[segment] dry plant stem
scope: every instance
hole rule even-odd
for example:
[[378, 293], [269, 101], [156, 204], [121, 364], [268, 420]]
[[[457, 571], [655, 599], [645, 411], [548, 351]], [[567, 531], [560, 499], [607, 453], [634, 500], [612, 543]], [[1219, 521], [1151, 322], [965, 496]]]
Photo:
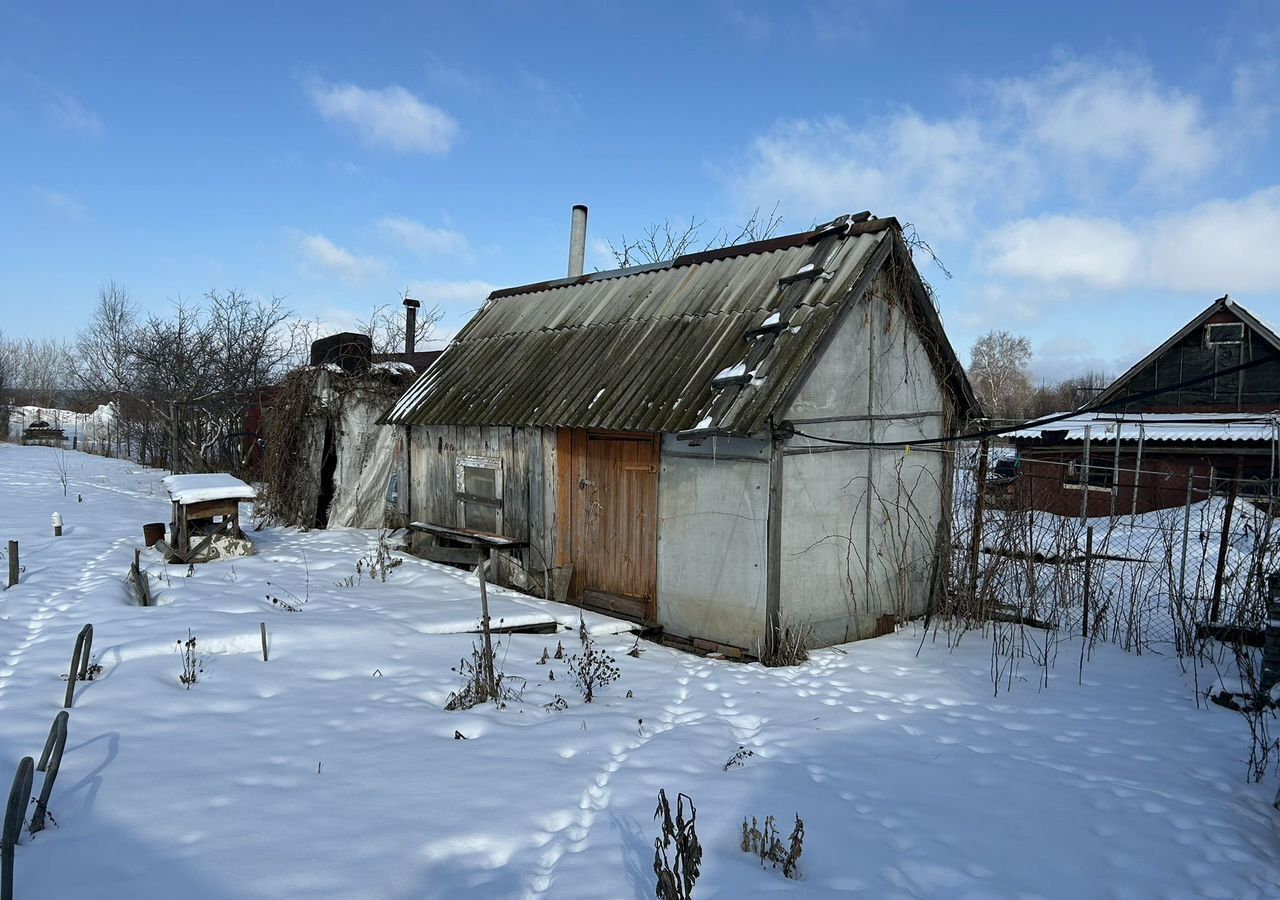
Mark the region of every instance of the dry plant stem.
[[[691, 900], [694, 885], [700, 873], [702, 849], [696, 833], [696, 809], [688, 795], [678, 794], [676, 815], [674, 819], [664, 790], [660, 790], [654, 819], [660, 822], [661, 834], [655, 841], [655, 853], [653, 867], [656, 878], [656, 896], [661, 900]], [[688, 818], [685, 812], [686, 801], [688, 805]]]

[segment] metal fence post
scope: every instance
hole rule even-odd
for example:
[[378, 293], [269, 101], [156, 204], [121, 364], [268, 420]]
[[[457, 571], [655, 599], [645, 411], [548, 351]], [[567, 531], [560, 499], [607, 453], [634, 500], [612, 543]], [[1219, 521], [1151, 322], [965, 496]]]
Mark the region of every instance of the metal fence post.
[[1271, 573], [1267, 580], [1267, 616], [1260, 687], [1260, 691], [1264, 698], [1280, 680], [1280, 573]]
[[43, 784], [29, 828], [30, 833], [34, 834], [43, 830], [49, 799], [58, 775], [67, 737], [67, 722], [70, 715], [63, 709], [55, 718], [37, 769], [45, 773]]
[[68, 677], [68, 683], [64, 700], [64, 709], [72, 707], [76, 682], [87, 678], [93, 639], [93, 628], [91, 624], [86, 624], [78, 634], [76, 641]]
[[13, 900], [14, 851], [20, 835], [26, 808], [30, 798], [33, 781], [33, 761], [31, 757], [24, 757], [18, 766], [8, 799], [2, 833], [0, 833], [0, 900]]

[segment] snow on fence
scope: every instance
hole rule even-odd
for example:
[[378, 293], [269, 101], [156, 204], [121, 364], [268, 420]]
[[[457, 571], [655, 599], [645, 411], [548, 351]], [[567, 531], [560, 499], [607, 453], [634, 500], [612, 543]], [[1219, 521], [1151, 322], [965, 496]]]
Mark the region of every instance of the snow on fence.
[[948, 589], [935, 613], [944, 620], [967, 627], [999, 619], [1041, 625], [1056, 631], [1114, 642], [1131, 651], [1170, 650], [1181, 656], [1192, 653], [1205, 636], [1228, 634], [1259, 644], [1267, 617], [1267, 575], [1280, 569], [1280, 532], [1275, 513], [1280, 506], [1273, 497], [1227, 498], [1208, 489], [1191, 493], [1183, 507], [1086, 519], [1058, 516], [1026, 508], [995, 508], [978, 502], [977, 473], [962, 469], [957, 473]]

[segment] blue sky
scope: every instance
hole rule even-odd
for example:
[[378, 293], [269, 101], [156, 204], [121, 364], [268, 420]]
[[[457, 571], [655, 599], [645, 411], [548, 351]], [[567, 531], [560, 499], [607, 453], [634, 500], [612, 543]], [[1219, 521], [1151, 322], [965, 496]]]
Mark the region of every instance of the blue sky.
[[571, 204], [591, 206], [589, 268], [612, 267], [605, 244], [662, 219], [706, 218], [708, 233], [778, 204], [786, 233], [862, 208], [913, 223], [955, 274], [950, 280], [921, 260], [961, 356], [978, 333], [1001, 326], [1031, 337], [1039, 373], [1053, 377], [1090, 365], [1117, 372], [1225, 291], [1270, 320], [1280, 320], [1280, 6], [1274, 3], [980, 4], [860, 2], [762, 3], [388, 3], [52, 4], [3, 1], [0, 13], [0, 325], [10, 336], [69, 335], [92, 307], [99, 284], [114, 278], [149, 310], [219, 287], [284, 298], [298, 312], [340, 327], [408, 290], [447, 311], [441, 328], [455, 331], [491, 288], [564, 275]]

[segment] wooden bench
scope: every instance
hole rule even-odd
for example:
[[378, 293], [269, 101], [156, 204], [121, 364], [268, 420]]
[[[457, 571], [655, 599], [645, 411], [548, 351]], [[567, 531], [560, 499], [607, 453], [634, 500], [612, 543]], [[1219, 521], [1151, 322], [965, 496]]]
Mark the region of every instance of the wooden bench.
[[528, 542], [518, 540], [499, 534], [461, 527], [425, 522], [411, 522], [408, 527], [412, 531], [432, 536], [435, 543], [417, 550], [415, 554], [430, 561], [462, 565], [477, 566], [488, 557], [491, 561], [491, 566], [496, 569], [496, 558], [499, 551], [520, 549], [528, 546]]

